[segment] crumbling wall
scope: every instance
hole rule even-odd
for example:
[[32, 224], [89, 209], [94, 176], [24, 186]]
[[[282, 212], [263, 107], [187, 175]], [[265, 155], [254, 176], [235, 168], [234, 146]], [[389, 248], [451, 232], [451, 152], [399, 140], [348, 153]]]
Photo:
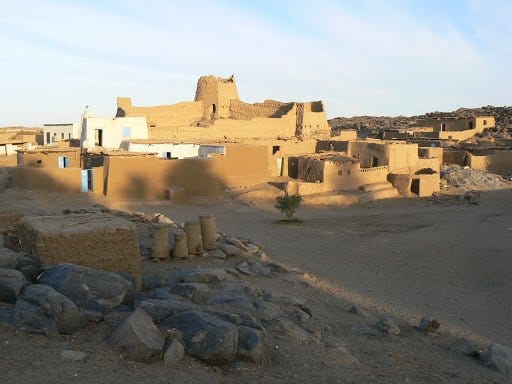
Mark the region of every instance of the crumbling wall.
[[324, 169], [325, 161], [318, 159], [307, 157], [300, 157], [298, 160], [298, 172], [297, 179], [308, 182], [316, 182], [320, 183], [324, 181]]
[[303, 106], [302, 127], [301, 131], [303, 137], [307, 138], [312, 137], [317, 138], [321, 138], [330, 137], [331, 130], [328, 124], [326, 114], [323, 105], [321, 101], [302, 103], [304, 107]]
[[243, 102], [239, 100], [231, 100], [230, 107], [230, 118], [240, 120], [248, 120], [259, 117], [262, 118], [279, 118], [288, 113], [293, 107], [293, 103], [284, 103], [277, 101], [267, 100], [262, 103], [257, 103], [251, 104]]
[[201, 101], [193, 102], [183, 102], [172, 105], [166, 105], [146, 107], [142, 107], [132, 106], [131, 98], [117, 98], [118, 109], [116, 117], [145, 117], [148, 125], [148, 137], [151, 139], [168, 139], [167, 130], [178, 127], [189, 126], [195, 125], [203, 118], [203, 104]]
[[412, 175], [408, 174], [399, 174], [393, 173], [388, 175], [388, 180], [392, 185], [393, 187], [397, 189], [400, 195], [406, 197], [412, 197], [413, 195], [411, 189]]
[[133, 274], [139, 285], [141, 280], [140, 269], [141, 259], [134, 225], [126, 220], [105, 214], [82, 214], [78, 215], [48, 216], [33, 216], [23, 218], [18, 227], [18, 234], [21, 249], [26, 252], [32, 252], [41, 258], [45, 264], [71, 263], [104, 270], [126, 272]]
[[214, 77], [216, 76], [203, 76], [198, 79], [195, 98], [196, 103], [198, 101], [202, 102], [203, 108], [203, 113], [202, 115], [204, 119], [223, 118], [230, 118], [230, 108], [231, 100], [239, 100], [238, 91], [234, 77], [226, 78]]

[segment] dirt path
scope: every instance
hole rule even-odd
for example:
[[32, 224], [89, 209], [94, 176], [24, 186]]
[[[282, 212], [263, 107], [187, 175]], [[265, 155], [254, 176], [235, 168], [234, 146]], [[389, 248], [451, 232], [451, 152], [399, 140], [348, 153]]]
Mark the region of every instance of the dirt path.
[[304, 223], [293, 225], [279, 225], [274, 223], [278, 215], [272, 207], [253, 207], [231, 202], [208, 207], [181, 206], [172, 208], [162, 204], [122, 204], [126, 208], [147, 212], [158, 211], [180, 222], [191, 219], [206, 212], [214, 213], [222, 230], [262, 243], [277, 260], [296, 266], [327, 280], [326, 287], [349, 299], [383, 311], [391, 312], [414, 322], [423, 315], [431, 314], [457, 333], [461, 333], [481, 342], [496, 341], [512, 345], [512, 335], [508, 322], [512, 317], [512, 222], [512, 190], [484, 193], [481, 205], [460, 205], [455, 202], [435, 202], [431, 200], [391, 200], [350, 208], [303, 208], [298, 213]]

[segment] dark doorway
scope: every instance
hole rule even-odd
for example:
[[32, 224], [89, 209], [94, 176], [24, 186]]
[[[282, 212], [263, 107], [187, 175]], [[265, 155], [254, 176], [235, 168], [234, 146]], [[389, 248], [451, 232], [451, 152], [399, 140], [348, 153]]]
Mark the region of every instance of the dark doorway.
[[49, 144], [51, 140], [51, 136], [50, 132], [46, 132], [46, 144]]
[[95, 129], [95, 146], [103, 146], [103, 130], [101, 129]]
[[213, 104], [212, 107], [212, 112], [215, 117], [217, 110], [216, 104]]
[[88, 191], [93, 191], [94, 187], [93, 176], [93, 170], [91, 169], [87, 169], [87, 187]]
[[473, 122], [469, 121], [471, 122], [468, 122], [468, 129], [473, 129]]
[[419, 195], [420, 187], [420, 179], [412, 179], [411, 184], [411, 192], [416, 195]]
[[446, 131], [446, 123], [441, 123], [441, 131]]
[[372, 167], [377, 167], [378, 165], [378, 157], [373, 157], [372, 160]]

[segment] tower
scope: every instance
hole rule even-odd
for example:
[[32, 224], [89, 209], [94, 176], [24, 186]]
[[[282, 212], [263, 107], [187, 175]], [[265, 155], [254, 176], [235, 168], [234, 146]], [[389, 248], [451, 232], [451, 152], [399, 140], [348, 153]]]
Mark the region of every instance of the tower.
[[203, 118], [208, 120], [218, 118], [230, 118], [230, 104], [231, 100], [239, 100], [239, 97], [234, 75], [228, 78], [222, 78], [213, 76], [209, 76], [203, 76], [199, 78], [196, 90], [195, 101], [202, 101], [204, 106], [203, 113]]

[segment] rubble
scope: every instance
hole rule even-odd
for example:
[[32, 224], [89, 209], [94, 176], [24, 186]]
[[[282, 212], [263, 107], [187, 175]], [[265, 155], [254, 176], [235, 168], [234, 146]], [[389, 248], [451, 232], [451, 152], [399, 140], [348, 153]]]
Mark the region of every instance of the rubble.
[[502, 176], [488, 172], [484, 170], [474, 169], [467, 167], [462, 167], [453, 163], [452, 165], [441, 165], [441, 177], [448, 185], [462, 189], [466, 191], [481, 191], [512, 188], [512, 182], [505, 179]]

